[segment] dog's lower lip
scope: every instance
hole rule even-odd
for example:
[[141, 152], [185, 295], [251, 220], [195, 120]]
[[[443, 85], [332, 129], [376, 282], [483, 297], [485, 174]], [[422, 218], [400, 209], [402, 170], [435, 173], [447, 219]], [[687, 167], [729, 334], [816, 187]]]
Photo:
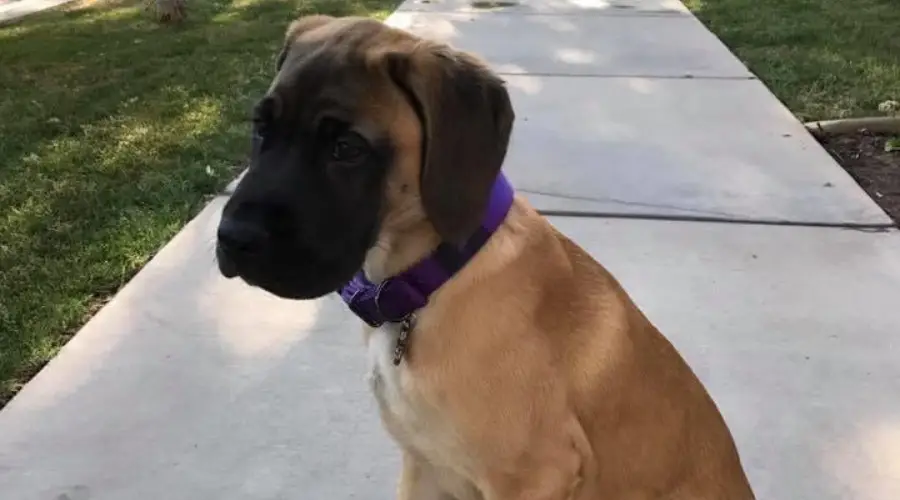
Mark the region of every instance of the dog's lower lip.
[[220, 272], [225, 278], [230, 279], [235, 278], [238, 274], [236, 268], [227, 263], [220, 262], [219, 267]]
[[236, 267], [227, 257], [223, 255], [222, 249], [217, 248], [216, 252], [216, 256], [219, 269], [220, 272], [225, 278], [230, 279], [238, 276], [238, 272]]

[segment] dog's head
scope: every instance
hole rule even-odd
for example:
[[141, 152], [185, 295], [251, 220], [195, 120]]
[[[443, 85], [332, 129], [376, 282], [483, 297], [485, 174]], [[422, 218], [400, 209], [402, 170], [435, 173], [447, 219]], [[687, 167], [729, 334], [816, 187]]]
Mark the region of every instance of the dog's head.
[[280, 297], [302, 299], [318, 297], [336, 290], [358, 271], [383, 230], [426, 221], [443, 241], [460, 241], [476, 229], [487, 206], [490, 190], [505, 157], [514, 116], [504, 83], [472, 56], [419, 38], [371, 19], [312, 16], [299, 19], [290, 26], [277, 62], [277, 75], [267, 93], [254, 107], [252, 160], [246, 173], [224, 208], [218, 232], [217, 255], [220, 271], [227, 277], [237, 276]]

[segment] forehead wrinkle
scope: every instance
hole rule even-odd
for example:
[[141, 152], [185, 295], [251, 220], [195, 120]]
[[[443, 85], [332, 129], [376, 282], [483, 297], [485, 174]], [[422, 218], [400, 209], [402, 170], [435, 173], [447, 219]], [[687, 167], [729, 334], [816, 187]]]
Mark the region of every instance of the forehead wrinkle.
[[303, 61], [293, 65], [290, 73], [283, 75], [276, 87], [276, 92], [288, 103], [287, 112], [297, 119], [307, 123], [317, 123], [322, 115], [334, 115], [334, 117], [350, 121], [356, 115], [365, 78], [356, 77], [355, 67], [344, 58], [336, 58], [333, 51], [320, 50], [306, 56]]
[[389, 117], [396, 113], [396, 108], [391, 101], [391, 96], [384, 92], [383, 84], [370, 78], [369, 84], [364, 93], [355, 95], [358, 99], [358, 105], [355, 109], [356, 117], [354, 126], [370, 140], [378, 140], [387, 138], [394, 142], [392, 135], [391, 121]]
[[390, 81], [383, 63], [385, 53], [407, 49], [410, 39], [408, 34], [394, 30], [373, 19], [356, 22], [341, 22], [312, 30], [294, 41], [292, 53], [279, 75], [281, 91], [290, 95], [289, 100], [293, 102], [288, 111], [296, 118], [309, 123], [324, 113], [337, 113], [369, 134], [386, 135], [405, 143], [416, 142], [420, 134], [418, 119], [409, 105]]
[[309, 108], [312, 119], [317, 120], [323, 116], [330, 116], [354, 124], [360, 121], [367, 91], [366, 85], [367, 77], [361, 74], [353, 68], [343, 67], [332, 72], [327, 79], [321, 82], [318, 88], [304, 98]]

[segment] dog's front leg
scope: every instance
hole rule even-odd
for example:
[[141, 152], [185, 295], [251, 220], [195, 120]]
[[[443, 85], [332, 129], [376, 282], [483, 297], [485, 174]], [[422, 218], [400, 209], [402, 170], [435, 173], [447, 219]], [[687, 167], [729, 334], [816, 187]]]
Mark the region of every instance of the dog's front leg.
[[402, 466], [398, 496], [398, 500], [455, 500], [448, 494], [443, 492], [435, 479], [434, 474], [430, 466], [424, 463], [409, 452], [403, 452]]
[[580, 500], [585, 499], [596, 500], [594, 492], [588, 491], [591, 489], [583, 480], [584, 469], [586, 465], [582, 454], [573, 448], [567, 450], [561, 449], [559, 453], [547, 456], [552, 458], [528, 465], [511, 474], [509, 470], [489, 475], [482, 489], [484, 500]]
[[493, 485], [487, 489], [484, 496], [485, 500], [575, 500], [584, 497], [578, 494], [580, 482], [577, 478], [559, 477], [546, 483], [541, 483], [529, 481], [521, 483], [499, 486]]

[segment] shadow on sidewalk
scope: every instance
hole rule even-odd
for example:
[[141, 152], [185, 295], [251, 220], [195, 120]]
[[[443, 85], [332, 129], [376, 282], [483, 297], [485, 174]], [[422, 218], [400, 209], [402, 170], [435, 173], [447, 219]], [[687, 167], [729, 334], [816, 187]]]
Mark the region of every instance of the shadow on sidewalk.
[[393, 5], [393, 0], [304, 1], [216, 0], [189, 3], [189, 20], [178, 26], [158, 25], [142, 0], [116, 0], [70, 5], [33, 15], [0, 28], [0, 212], [0, 270], [0, 390], [0, 405], [74, 333], [101, 302], [115, 292], [167, 240], [193, 216], [207, 197], [218, 192], [236, 173], [248, 149], [249, 106], [268, 87], [275, 55], [287, 25], [295, 16], [313, 12], [370, 14]]

